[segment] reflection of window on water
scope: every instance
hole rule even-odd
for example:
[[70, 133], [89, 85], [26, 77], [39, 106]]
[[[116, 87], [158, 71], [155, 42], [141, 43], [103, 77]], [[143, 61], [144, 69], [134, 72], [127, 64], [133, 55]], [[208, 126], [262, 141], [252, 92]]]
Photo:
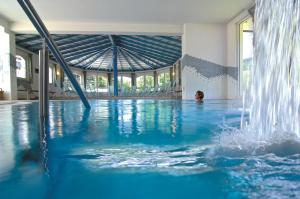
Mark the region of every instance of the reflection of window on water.
[[170, 75], [167, 71], [166, 73], [162, 73], [158, 75], [158, 85], [161, 86], [165, 86], [170, 83]]
[[247, 20], [243, 21], [240, 25], [240, 82], [241, 92], [242, 92], [249, 87], [250, 82], [251, 78], [251, 68], [253, 64], [253, 25], [252, 18], [248, 18]]
[[26, 61], [22, 56], [18, 55], [16, 55], [16, 76], [19, 78], [26, 78]]

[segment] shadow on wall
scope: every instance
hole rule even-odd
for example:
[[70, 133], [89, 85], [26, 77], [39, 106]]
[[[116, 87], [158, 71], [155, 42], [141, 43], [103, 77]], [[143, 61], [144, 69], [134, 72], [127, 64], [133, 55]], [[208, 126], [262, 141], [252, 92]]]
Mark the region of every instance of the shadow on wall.
[[194, 99], [195, 92], [198, 90], [203, 90], [207, 99], [232, 99], [237, 98], [238, 74], [238, 67], [228, 67], [213, 63], [199, 58], [193, 57], [189, 55], [184, 55], [182, 62], [182, 88], [183, 90], [182, 95], [183, 99]]

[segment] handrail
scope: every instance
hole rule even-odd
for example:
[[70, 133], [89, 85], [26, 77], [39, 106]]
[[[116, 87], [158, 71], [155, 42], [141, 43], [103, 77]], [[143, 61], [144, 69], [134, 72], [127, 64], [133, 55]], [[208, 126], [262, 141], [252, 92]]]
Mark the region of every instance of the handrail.
[[46, 27], [37, 13], [32, 5], [29, 0], [17, 0], [20, 5], [36, 29], [39, 33], [42, 38], [44, 38], [47, 45], [49, 49], [50, 50], [57, 61], [63, 69], [65, 73], [69, 79], [77, 93], [81, 99], [86, 108], [89, 109], [91, 108], [90, 105], [81, 88], [71, 71], [67, 63], [58, 49], [55, 43]]

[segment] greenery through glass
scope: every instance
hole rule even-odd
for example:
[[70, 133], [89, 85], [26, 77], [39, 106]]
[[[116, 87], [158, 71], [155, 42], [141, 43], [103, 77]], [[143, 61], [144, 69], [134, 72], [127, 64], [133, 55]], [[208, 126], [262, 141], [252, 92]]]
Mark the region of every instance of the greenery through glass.
[[108, 82], [107, 78], [102, 76], [98, 76], [97, 79], [97, 84], [98, 88], [107, 88]]
[[167, 71], [166, 73], [163, 73], [159, 74], [158, 78], [158, 82], [159, 86], [165, 86], [170, 83], [170, 75]]
[[154, 77], [149, 75], [145, 76], [145, 86], [148, 88], [153, 88], [154, 86]]
[[131, 88], [131, 78], [130, 77], [122, 76], [122, 89], [125, 90], [130, 90]]
[[136, 78], [136, 83], [137, 87], [139, 90], [143, 90], [145, 86], [145, 84], [144, 79], [145, 81], [144, 76], [140, 76]]
[[94, 75], [90, 75], [92, 76], [87, 76], [86, 83], [87, 84], [86, 87], [87, 92], [96, 92], [96, 76]]

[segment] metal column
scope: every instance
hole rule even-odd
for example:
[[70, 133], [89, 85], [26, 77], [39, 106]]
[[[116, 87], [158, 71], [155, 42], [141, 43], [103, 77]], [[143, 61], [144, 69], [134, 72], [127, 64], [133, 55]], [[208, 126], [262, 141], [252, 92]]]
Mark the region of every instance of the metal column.
[[172, 85], [174, 78], [173, 66], [171, 66], [169, 70], [170, 77], [170, 81]]
[[49, 89], [49, 54], [47, 49], [46, 46], [45, 39], [43, 42], [42, 48], [39, 52], [39, 106], [40, 112], [39, 110], [40, 115], [40, 119], [41, 119], [43, 123], [48, 119], [49, 113], [49, 97], [48, 93]]
[[108, 93], [110, 97], [112, 93], [111, 87], [112, 85], [112, 74], [111, 73], [107, 73], [108, 88]]
[[118, 72], [117, 57], [117, 48], [115, 44], [113, 47], [113, 64], [114, 80], [114, 96], [118, 96]]
[[158, 85], [158, 76], [157, 71], [154, 71], [153, 75], [154, 77], [154, 87], [157, 87]]
[[39, 34], [40, 34], [42, 38], [44, 38], [47, 45], [52, 54], [63, 69], [65, 73], [68, 77], [74, 88], [81, 99], [86, 108], [90, 108], [90, 105], [81, 88], [77, 81], [73, 75], [67, 63], [58, 49], [48, 30], [35, 10], [29, 0], [18, 0], [19, 3], [30, 20], [35, 27]]
[[87, 72], [85, 71], [83, 71], [83, 80], [85, 92], [87, 89]]
[[131, 73], [131, 86], [132, 88], [136, 86], [136, 74], [135, 73]]
[[48, 166], [48, 154], [49, 148], [48, 150], [49, 128], [49, 97], [48, 93], [49, 89], [49, 54], [48, 49], [47, 49], [45, 40], [43, 40], [42, 48], [39, 52], [39, 120], [40, 120], [39, 124], [40, 132], [39, 130], [40, 149], [41, 165], [44, 171], [48, 175], [50, 175]]

